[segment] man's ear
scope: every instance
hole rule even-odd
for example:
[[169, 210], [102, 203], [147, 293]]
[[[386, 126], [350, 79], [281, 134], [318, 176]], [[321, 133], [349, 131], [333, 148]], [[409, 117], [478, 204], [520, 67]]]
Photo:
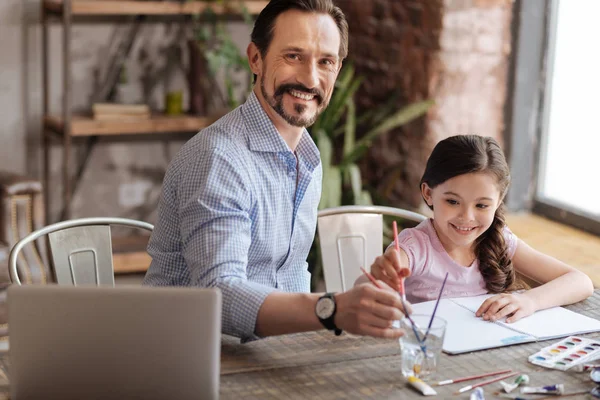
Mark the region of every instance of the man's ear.
[[428, 206], [431, 208], [433, 207], [432, 192], [432, 190], [427, 183], [425, 183], [425, 182], [421, 184], [421, 193], [423, 198]]
[[262, 57], [260, 52], [256, 45], [251, 41], [247, 48], [247, 56], [250, 68], [253, 74], [258, 75], [262, 74]]

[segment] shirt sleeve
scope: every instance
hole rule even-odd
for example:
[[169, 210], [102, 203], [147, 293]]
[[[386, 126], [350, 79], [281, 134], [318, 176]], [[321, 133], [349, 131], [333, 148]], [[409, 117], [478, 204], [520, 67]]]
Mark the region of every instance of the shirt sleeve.
[[[411, 276], [421, 274], [424, 270], [427, 251], [426, 241], [421, 236], [415, 229], [408, 228], [401, 231], [396, 239], [400, 248], [407, 254]], [[392, 242], [389, 246], [394, 246], [396, 242]]]
[[518, 243], [518, 238], [506, 225], [503, 230], [503, 234], [507, 248], [508, 255], [510, 259], [512, 259], [516, 251], [516, 250]]
[[177, 201], [180, 226], [182, 253], [190, 272], [190, 283], [199, 287], [216, 287], [222, 291], [222, 329], [223, 333], [241, 337], [243, 341], [256, 339], [255, 330], [258, 312], [265, 299], [275, 288], [249, 281], [247, 275], [248, 254], [251, 243], [252, 221], [250, 217], [253, 199], [245, 176], [246, 170], [236, 158], [234, 151], [213, 150], [197, 156], [196, 163], [183, 169], [179, 180]]

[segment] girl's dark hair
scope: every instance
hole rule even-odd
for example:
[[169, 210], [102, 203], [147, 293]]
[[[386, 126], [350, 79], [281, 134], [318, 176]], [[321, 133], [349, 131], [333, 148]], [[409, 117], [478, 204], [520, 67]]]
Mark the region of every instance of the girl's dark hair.
[[[271, 0], [260, 13], [255, 22], [251, 36], [251, 40], [257, 47], [263, 58], [266, 54], [273, 37], [275, 24], [277, 17], [284, 12], [290, 10], [297, 10], [305, 12], [321, 13], [330, 15], [337, 25], [340, 35], [340, 46], [338, 55], [341, 61], [347, 57], [348, 51], [348, 25], [345, 16], [339, 7], [335, 6], [332, 0]], [[254, 76], [255, 81], [257, 76]]]
[[510, 183], [510, 171], [502, 150], [499, 145], [493, 138], [474, 135], [460, 135], [450, 137], [441, 141], [437, 144], [428, 160], [425, 171], [421, 180], [421, 184], [426, 183], [429, 187], [433, 188], [454, 177], [465, 174], [478, 172], [489, 173], [495, 176], [500, 194], [501, 203], [495, 213], [493, 222], [488, 230], [476, 240], [475, 255], [479, 261], [479, 268], [489, 292], [496, 293], [515, 289], [521, 285], [516, 282], [515, 272], [508, 254], [503, 232], [505, 226], [504, 205], [502, 201]]

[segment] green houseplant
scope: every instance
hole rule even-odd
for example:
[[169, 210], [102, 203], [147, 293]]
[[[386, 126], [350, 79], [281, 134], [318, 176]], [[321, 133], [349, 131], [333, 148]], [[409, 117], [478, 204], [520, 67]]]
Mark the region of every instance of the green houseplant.
[[[392, 97], [387, 103], [378, 108], [357, 115], [354, 97], [364, 78], [355, 75], [355, 68], [349, 62], [341, 70], [335, 85], [334, 92], [328, 106], [309, 130], [320, 151], [323, 171], [323, 184], [322, 195], [319, 205], [319, 210], [344, 205], [371, 205], [372, 201], [370, 193], [363, 188], [362, 179], [358, 163], [379, 136], [424, 115], [433, 104], [431, 99], [410, 104], [400, 109], [396, 109], [396, 98]], [[322, 279], [322, 268], [317, 236], [308, 258], [309, 266], [312, 273], [312, 288]], [[367, 127], [359, 140], [356, 136], [358, 127]]]
[[[394, 110], [395, 97], [378, 109], [373, 109], [357, 117], [354, 96], [363, 81], [363, 77], [356, 77], [353, 65], [347, 64], [342, 69], [336, 83], [334, 92], [329, 105], [309, 129], [320, 151], [323, 169], [323, 191], [320, 203], [319, 209], [351, 204], [367, 205], [372, 203], [371, 197], [368, 191], [363, 190], [360, 170], [357, 164], [370, 148], [374, 140], [382, 134], [405, 124], [425, 114], [433, 103], [432, 99], [411, 104], [398, 110]], [[369, 127], [360, 139], [356, 139], [356, 131], [359, 126]], [[341, 148], [341, 153], [336, 154], [334, 144], [341, 136], [343, 141]]]

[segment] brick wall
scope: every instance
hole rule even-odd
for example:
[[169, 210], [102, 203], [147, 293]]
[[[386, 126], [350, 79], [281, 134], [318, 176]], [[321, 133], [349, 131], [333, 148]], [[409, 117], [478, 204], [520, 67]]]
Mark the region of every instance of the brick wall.
[[359, 108], [368, 109], [384, 103], [395, 90], [399, 90], [398, 107], [413, 101], [429, 98], [436, 100], [436, 106], [431, 109], [427, 117], [389, 133], [378, 140], [361, 166], [368, 184], [376, 190], [376, 202], [388, 202], [396, 206], [413, 208], [422, 206], [418, 185], [427, 158], [436, 142], [448, 136], [464, 133], [474, 133], [502, 139], [503, 129], [503, 108], [505, 102], [512, 8], [512, 0], [338, 0], [350, 23], [350, 60], [355, 63], [358, 73], [367, 77], [358, 96]]

